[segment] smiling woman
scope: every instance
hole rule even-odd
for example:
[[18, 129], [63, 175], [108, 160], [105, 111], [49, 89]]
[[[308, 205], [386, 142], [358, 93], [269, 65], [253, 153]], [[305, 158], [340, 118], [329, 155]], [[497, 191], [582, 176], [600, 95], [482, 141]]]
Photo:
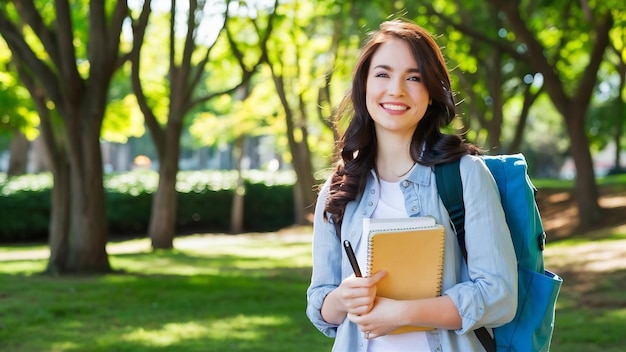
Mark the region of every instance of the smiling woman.
[[[499, 326], [511, 320], [515, 314], [517, 281], [515, 255], [495, 184], [482, 159], [472, 155], [480, 152], [476, 146], [464, 143], [459, 135], [445, 134], [440, 130], [452, 122], [456, 113], [449, 75], [442, 55], [432, 36], [421, 27], [406, 21], [397, 20], [383, 23], [378, 31], [372, 33], [364, 47], [354, 69], [352, 87], [339, 109], [339, 116], [349, 118], [349, 124], [338, 145], [341, 157], [334, 172], [323, 186], [318, 197], [314, 220], [313, 271], [308, 292], [307, 314], [315, 326], [326, 335], [335, 338], [333, 350], [369, 352], [388, 351], [481, 351], [484, 347], [471, 331], [486, 326]], [[429, 298], [397, 300], [377, 295], [377, 284], [388, 275], [383, 269], [366, 277], [355, 277], [342, 249], [341, 240], [351, 240], [360, 267], [368, 264], [369, 232], [363, 230], [364, 218], [403, 218], [408, 217], [432, 217], [446, 230], [441, 295]], [[449, 216], [439, 197], [432, 167], [436, 165], [460, 159], [466, 208], [476, 213], [466, 215], [466, 235], [468, 252], [467, 265], [456, 243]], [[399, 326], [425, 327], [427, 331], [392, 334]], [[420, 256], [420, 248], [411, 248], [411, 255]], [[419, 283], [422, 279], [416, 272], [414, 280]]]
[[[373, 56], [367, 79], [366, 90], [366, 106], [374, 123], [376, 135], [379, 145], [391, 148], [380, 148], [379, 153], [388, 152], [396, 158], [377, 157], [377, 170], [380, 178], [385, 181], [396, 182], [409, 171], [415, 163], [409, 153], [403, 152], [409, 150], [414, 131], [431, 103], [428, 91], [422, 81], [419, 66], [415, 59], [411, 54], [410, 47], [405, 41], [398, 39], [391, 39], [381, 44]], [[390, 162], [390, 165], [382, 165], [383, 162]]]
[[367, 79], [366, 92], [366, 106], [375, 124], [377, 134], [380, 138], [381, 129], [390, 129], [393, 133], [408, 134], [406, 138], [410, 139], [418, 123], [423, 118], [430, 101], [428, 91], [422, 82], [420, 70], [416, 61], [411, 54], [408, 44], [399, 39], [391, 39], [381, 45], [373, 56]]

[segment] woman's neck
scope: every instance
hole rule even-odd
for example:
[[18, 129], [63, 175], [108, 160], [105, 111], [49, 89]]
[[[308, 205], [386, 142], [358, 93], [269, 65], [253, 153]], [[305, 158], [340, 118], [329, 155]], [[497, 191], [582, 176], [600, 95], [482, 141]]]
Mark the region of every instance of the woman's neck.
[[415, 161], [411, 158], [410, 149], [411, 141], [381, 141], [379, 139], [376, 160], [376, 170], [379, 177], [384, 180], [390, 182], [395, 182], [399, 181], [406, 176], [415, 164]]

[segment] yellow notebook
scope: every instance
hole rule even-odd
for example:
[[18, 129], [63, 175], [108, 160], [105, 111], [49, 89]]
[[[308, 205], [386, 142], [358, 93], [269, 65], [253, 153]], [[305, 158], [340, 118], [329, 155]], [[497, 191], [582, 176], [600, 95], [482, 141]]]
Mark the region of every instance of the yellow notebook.
[[[433, 217], [417, 217], [419, 218], [364, 219], [363, 229], [368, 238], [367, 277], [383, 269], [388, 273], [377, 285], [377, 296], [401, 300], [428, 298], [440, 296], [442, 283], [445, 231], [443, 226], [436, 223]], [[394, 330], [391, 334], [431, 330], [430, 327], [405, 326]]]

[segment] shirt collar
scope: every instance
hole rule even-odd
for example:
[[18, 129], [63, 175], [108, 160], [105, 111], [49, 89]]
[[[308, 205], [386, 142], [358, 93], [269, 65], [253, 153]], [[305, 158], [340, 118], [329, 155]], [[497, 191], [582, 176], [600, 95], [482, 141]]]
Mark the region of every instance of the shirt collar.
[[[429, 166], [425, 166], [417, 163], [412, 172], [404, 179], [411, 182], [424, 186], [430, 185], [432, 172], [432, 168]], [[378, 177], [374, 168], [370, 169], [370, 173], [376, 183], [378, 183]]]

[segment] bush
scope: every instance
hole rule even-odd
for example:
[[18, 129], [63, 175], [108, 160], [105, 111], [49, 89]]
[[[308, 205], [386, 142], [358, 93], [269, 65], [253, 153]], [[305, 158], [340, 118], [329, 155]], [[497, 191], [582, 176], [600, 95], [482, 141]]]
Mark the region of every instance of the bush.
[[[194, 231], [209, 232], [223, 232], [229, 229], [232, 200], [237, 174], [231, 171], [184, 171], [179, 173], [177, 183], [178, 199], [177, 222], [177, 231], [181, 233]], [[39, 241], [47, 239], [50, 210], [50, 197], [52, 185], [52, 177], [49, 173], [38, 175], [27, 175], [8, 179], [5, 175], [0, 175], [0, 242]], [[108, 227], [112, 236], [145, 234], [148, 228], [153, 193], [157, 190], [158, 174], [152, 171], [140, 170], [127, 173], [107, 175], [104, 179]], [[244, 225], [246, 231], [272, 231], [293, 224], [294, 217], [293, 186], [294, 177], [292, 173], [264, 173], [256, 171], [245, 174]]]

